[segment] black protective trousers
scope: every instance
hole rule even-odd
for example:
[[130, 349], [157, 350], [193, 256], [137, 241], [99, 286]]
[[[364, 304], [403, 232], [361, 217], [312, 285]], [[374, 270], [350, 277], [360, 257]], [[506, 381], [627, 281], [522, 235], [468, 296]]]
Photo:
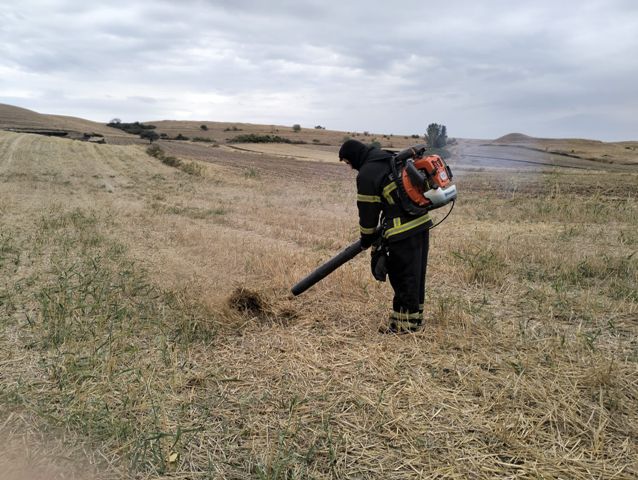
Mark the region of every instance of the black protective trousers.
[[429, 229], [426, 230], [397, 241], [388, 244], [389, 253], [388, 260], [388, 275], [390, 283], [394, 291], [393, 308], [391, 315], [391, 320], [407, 321], [419, 326], [422, 322], [425, 294], [426, 275], [429, 244]]

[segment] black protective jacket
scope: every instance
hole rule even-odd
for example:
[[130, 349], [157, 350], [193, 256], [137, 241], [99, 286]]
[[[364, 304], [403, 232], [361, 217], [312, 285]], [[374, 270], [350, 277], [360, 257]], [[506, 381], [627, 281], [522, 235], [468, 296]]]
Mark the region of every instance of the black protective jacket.
[[413, 216], [408, 213], [401, 207], [401, 203], [398, 196], [397, 183], [392, 177], [390, 160], [394, 153], [374, 148], [370, 148], [359, 164], [353, 166], [359, 170], [357, 177], [357, 201], [362, 247], [367, 248], [375, 239], [375, 232], [378, 226], [381, 225], [383, 238], [390, 243], [424, 231], [432, 226], [432, 221], [429, 214]]

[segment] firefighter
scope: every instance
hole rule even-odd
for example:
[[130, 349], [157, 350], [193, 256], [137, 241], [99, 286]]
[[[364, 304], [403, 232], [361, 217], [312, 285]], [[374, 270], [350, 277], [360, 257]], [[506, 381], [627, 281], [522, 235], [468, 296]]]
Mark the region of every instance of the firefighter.
[[396, 181], [391, 176], [392, 171], [390, 161], [394, 153], [366, 145], [356, 140], [347, 140], [339, 149], [339, 159], [358, 171], [356, 182], [357, 186], [357, 201], [362, 248], [372, 247], [371, 266], [373, 274], [377, 280], [385, 281], [386, 272], [394, 292], [392, 310], [387, 323], [380, 328], [381, 333], [407, 333], [416, 331], [422, 326], [427, 262], [429, 243], [429, 230], [433, 223], [429, 215], [411, 215], [400, 206]]

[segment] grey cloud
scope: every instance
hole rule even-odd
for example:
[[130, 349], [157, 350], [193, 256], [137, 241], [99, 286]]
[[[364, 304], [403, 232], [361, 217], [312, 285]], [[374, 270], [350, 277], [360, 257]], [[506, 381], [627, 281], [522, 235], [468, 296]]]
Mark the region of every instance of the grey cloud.
[[[189, 98], [211, 98], [210, 111], [235, 104], [238, 114], [297, 122], [302, 118], [337, 128], [413, 132], [419, 124], [447, 120], [451, 134], [462, 136], [499, 136], [515, 125], [561, 134], [573, 128], [549, 119], [562, 118], [583, 130], [589, 116], [583, 105], [609, 119], [607, 138], [623, 136], [632, 129], [619, 108], [636, 100], [635, 80], [638, 70], [634, 53], [638, 48], [638, 9], [635, 2], [584, 0], [576, 10], [572, 5], [546, 0], [513, 3], [502, 0], [479, 2], [452, 0], [445, 2], [400, 1], [390, 6], [374, 6], [360, 0], [337, 4], [322, 2], [236, 0], [221, 1], [187, 0], [177, 3], [168, 0], [134, 2], [109, 0], [96, 4], [61, 1], [24, 1], [19, 9], [8, 5], [0, 6], [0, 70], [19, 72], [0, 80], [0, 89], [19, 82], [41, 93], [52, 85], [65, 91], [64, 103], [46, 104], [84, 112], [137, 108], [139, 118], [169, 118], [177, 111], [207, 112], [200, 101], [191, 104]], [[96, 95], [108, 93], [104, 101], [91, 102], [91, 84]], [[260, 98], [269, 111], [259, 111]]]

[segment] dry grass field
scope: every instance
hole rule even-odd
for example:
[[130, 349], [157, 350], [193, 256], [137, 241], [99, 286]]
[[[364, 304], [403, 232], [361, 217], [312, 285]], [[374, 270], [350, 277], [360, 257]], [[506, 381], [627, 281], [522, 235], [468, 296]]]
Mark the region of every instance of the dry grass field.
[[343, 165], [291, 158], [278, 152], [255, 154], [187, 142], [159, 142], [165, 152], [199, 168], [173, 168], [146, 154], [146, 145], [101, 145], [0, 131], [0, 428], [6, 447], [0, 450], [0, 468], [11, 478], [356, 479], [471, 478], [629, 479], [638, 477], [638, 172], [630, 166], [597, 164], [608, 171], [547, 168], [534, 164], [483, 165], [457, 155], [451, 159], [461, 197], [450, 218], [433, 231], [424, 330], [409, 337], [377, 334], [389, 308], [390, 286], [372, 281], [366, 252], [299, 297], [289, 298], [290, 286], [357, 237], [354, 174]]

